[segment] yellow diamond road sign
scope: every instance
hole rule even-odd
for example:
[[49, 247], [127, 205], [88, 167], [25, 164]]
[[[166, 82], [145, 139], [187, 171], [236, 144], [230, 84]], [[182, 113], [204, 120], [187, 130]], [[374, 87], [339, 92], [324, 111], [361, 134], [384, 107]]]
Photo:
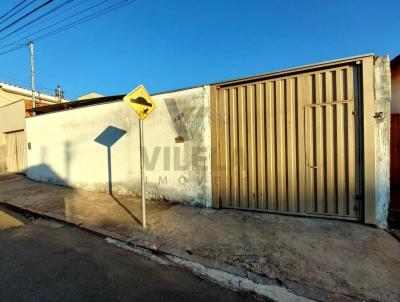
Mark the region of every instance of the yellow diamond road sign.
[[135, 89], [124, 97], [123, 99], [138, 115], [141, 120], [143, 120], [154, 110], [156, 106], [155, 104], [148, 93], [143, 85], [140, 85]]

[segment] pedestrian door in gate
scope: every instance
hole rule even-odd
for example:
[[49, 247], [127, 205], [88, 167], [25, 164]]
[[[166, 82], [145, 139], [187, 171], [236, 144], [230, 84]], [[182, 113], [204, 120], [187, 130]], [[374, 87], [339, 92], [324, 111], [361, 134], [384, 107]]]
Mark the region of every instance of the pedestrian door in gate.
[[325, 214], [353, 218], [358, 218], [359, 207], [356, 196], [356, 155], [355, 126], [355, 112], [353, 100], [342, 100], [344, 101], [331, 102], [309, 105], [305, 107], [305, 125], [306, 133], [305, 137], [306, 167], [307, 213], [321, 215]]

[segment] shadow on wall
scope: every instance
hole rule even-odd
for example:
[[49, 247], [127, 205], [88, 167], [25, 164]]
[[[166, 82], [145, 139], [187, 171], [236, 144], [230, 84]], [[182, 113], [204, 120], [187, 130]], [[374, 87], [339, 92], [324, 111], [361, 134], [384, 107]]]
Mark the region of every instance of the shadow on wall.
[[112, 194], [112, 168], [111, 151], [111, 147], [120, 139], [126, 134], [126, 131], [116, 127], [110, 126], [108, 126], [104, 131], [100, 133], [100, 135], [96, 137], [95, 142], [99, 143], [107, 148], [107, 162], [108, 184], [108, 191], [111, 196]]
[[44, 164], [39, 164], [41, 165], [31, 166], [33, 167], [28, 167], [26, 175], [30, 178], [34, 180], [55, 184], [57, 185], [68, 186], [68, 181], [64, 179], [61, 177], [51, 169], [48, 165]]
[[141, 224], [140, 220], [125, 206], [113, 195], [113, 190], [112, 185], [113, 187], [112, 170], [112, 164], [111, 147], [125, 135], [127, 131], [113, 126], [108, 126], [105, 130], [98, 135], [94, 141], [106, 147], [107, 149], [107, 163], [108, 185], [108, 193], [117, 204], [134, 220], [139, 224]]
[[[102, 195], [81, 199], [79, 194], [75, 189], [56, 187], [51, 188], [43, 186], [34, 195], [32, 199], [26, 200], [32, 207], [46, 208], [51, 212], [56, 211], [58, 215], [62, 215], [67, 221], [78, 223], [81, 216], [88, 220], [99, 225], [117, 222], [121, 219], [126, 223], [133, 223], [141, 225], [140, 220], [133, 214], [133, 210], [134, 205], [127, 201], [120, 200], [112, 195], [112, 158], [111, 149], [126, 133], [126, 131], [112, 126], [109, 126], [97, 136], [94, 141], [102, 145], [107, 148], [107, 160], [99, 158], [99, 162], [107, 163], [104, 167], [107, 171], [108, 177], [108, 186], [109, 196], [104, 196], [103, 193], [92, 193]], [[79, 173], [79, 171], [71, 171], [71, 165], [74, 155], [73, 147], [68, 140], [64, 145], [64, 156], [65, 174], [64, 178], [57, 174], [51, 167], [44, 163], [48, 160], [46, 147], [41, 149], [41, 164], [29, 167], [27, 171], [27, 176], [34, 180], [69, 187], [72, 183], [69, 178], [70, 174]], [[107, 203], [110, 197], [117, 207], [122, 210], [117, 216], [111, 215], [108, 211], [104, 212], [102, 208], [97, 205], [97, 211], [93, 204], [99, 202], [103, 199]], [[84, 166], [79, 168], [85, 169]]]
[[[51, 183], [53, 184], [65, 186], [69, 186], [68, 179], [69, 178], [65, 179], [58, 175], [49, 165], [45, 164], [47, 161], [47, 147], [42, 146], [40, 150], [40, 162], [41, 164], [29, 167], [27, 167], [26, 174], [27, 177], [36, 180], [43, 182]], [[68, 177], [69, 166], [70, 162], [68, 161], [66, 164], [66, 174]], [[67, 151], [65, 148], [65, 157], [67, 157]], [[69, 145], [69, 142], [65, 143]]]
[[68, 181], [60, 176], [48, 165], [46, 163], [48, 159], [47, 156], [47, 147], [41, 145], [40, 154], [40, 164], [38, 165], [27, 167], [26, 174], [27, 177], [36, 180], [43, 182], [51, 183], [57, 185], [68, 186]]

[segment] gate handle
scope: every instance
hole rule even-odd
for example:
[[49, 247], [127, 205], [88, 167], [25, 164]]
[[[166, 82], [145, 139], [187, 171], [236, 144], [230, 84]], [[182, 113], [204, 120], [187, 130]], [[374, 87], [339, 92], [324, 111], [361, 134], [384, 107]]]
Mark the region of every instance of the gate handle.
[[309, 166], [309, 168], [313, 169], [317, 169], [319, 167], [315, 166]]

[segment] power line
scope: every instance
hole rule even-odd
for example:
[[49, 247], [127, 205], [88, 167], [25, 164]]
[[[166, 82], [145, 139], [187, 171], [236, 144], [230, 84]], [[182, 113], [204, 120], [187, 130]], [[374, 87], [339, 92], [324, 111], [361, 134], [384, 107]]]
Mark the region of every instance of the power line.
[[[33, 39], [36, 41], [38, 41], [46, 38], [66, 30], [75, 26], [89, 21], [100, 16], [127, 5], [131, 3], [136, 2], [136, 0], [130, 0], [132, 1], [124, 0], [117, 3], [102, 10], [92, 14], [84, 17], [62, 27], [53, 31]], [[128, 3], [123, 3], [126, 2]]]
[[0, 41], [10, 36], [31, 24], [43, 18], [66, 5], [74, 1], [75, 0], [67, 0], [43, 14], [25, 24], [4, 36], [0, 38]]
[[8, 11], [1, 16], [0, 15], [0, 20], [7, 16], [9, 14], [20, 6], [28, 0], [23, 0]]
[[55, 0], [49, 0], [44, 3], [40, 5], [34, 9], [24, 15], [6, 26], [1, 29], [0, 28], [0, 32], [1, 32], [13, 26], [22, 20], [29, 16], [35, 12], [48, 5]]
[[[41, 28], [41, 29], [19, 39], [14, 42], [14, 43], [28, 39], [32, 40], [34, 40], [29, 38], [52, 27], [59, 24], [71, 19], [81, 14], [86, 12], [91, 9], [97, 7], [110, 0], [104, 0], [100, 2], [85, 9], [60, 20], [45, 27]], [[1, 36], [0, 41], [7, 37], [9, 35], [2, 37]], [[8, 44], [6, 45], [0, 46], [0, 48], [3, 48], [10, 44]]]
[[22, 46], [17, 46], [15, 47], [2, 52], [0, 52], [0, 56], [14, 51], [20, 49], [24, 47], [26, 47], [26, 45], [20, 45]]
[[[0, 74], [0, 78], [5, 78], [10, 80], [14, 82], [26, 85], [30, 85], [31, 83], [29, 81], [25, 80], [18, 79], [14, 77], [8, 75], [2, 74]], [[54, 88], [50, 88], [45, 86], [39, 85], [36, 86], [42, 90], [54, 91]], [[2, 82], [1, 79], [0, 82]]]
[[[37, 1], [38, 0], [33, 0], [31, 1], [19, 10], [11, 15], [7, 18], [4, 20], [0, 22], [0, 24], [2, 24], [14, 16], [22, 11], [27, 7], [33, 3]], [[23, 1], [12, 9], [8, 13], [4, 14], [2, 18], [6, 16], [9, 13], [20, 5], [24, 3], [27, 0]]]
[[[82, 5], [82, 4], [86, 4], [88, 2], [85, 0], [78, 0], [75, 4], [67, 6], [66, 8], [51, 16], [47, 18], [38, 24], [35, 24], [29, 27], [29, 30], [49, 21], [63, 14], [64, 16], [67, 11], [68, 11]], [[38, 32], [45, 30], [52, 26], [62, 22], [63, 21], [58, 21], [58, 22], [44, 27], [40, 30], [31, 34], [18, 39], [12, 43], [17, 43], [21, 41], [29, 39], [29, 37], [37, 33]], [[17, 34], [17, 36], [24, 33], [24, 32]], [[66, 19], [70, 18], [72, 16], [65, 18]]]
[[[136, 0], [123, 0], [115, 4], [109, 6], [101, 10], [94, 13], [81, 18], [64, 26], [44, 34], [38, 37], [34, 38], [30, 40], [37, 41], [38, 41], [54, 35], [61, 32], [78, 25], [87, 22], [100, 16], [110, 12], [134, 2], [136, 2]], [[9, 49], [2, 52], [0, 52], [0, 56], [15, 51], [24, 47], [26, 46], [24, 45], [20, 45]], [[95, 5], [98, 6], [99, 4]]]

